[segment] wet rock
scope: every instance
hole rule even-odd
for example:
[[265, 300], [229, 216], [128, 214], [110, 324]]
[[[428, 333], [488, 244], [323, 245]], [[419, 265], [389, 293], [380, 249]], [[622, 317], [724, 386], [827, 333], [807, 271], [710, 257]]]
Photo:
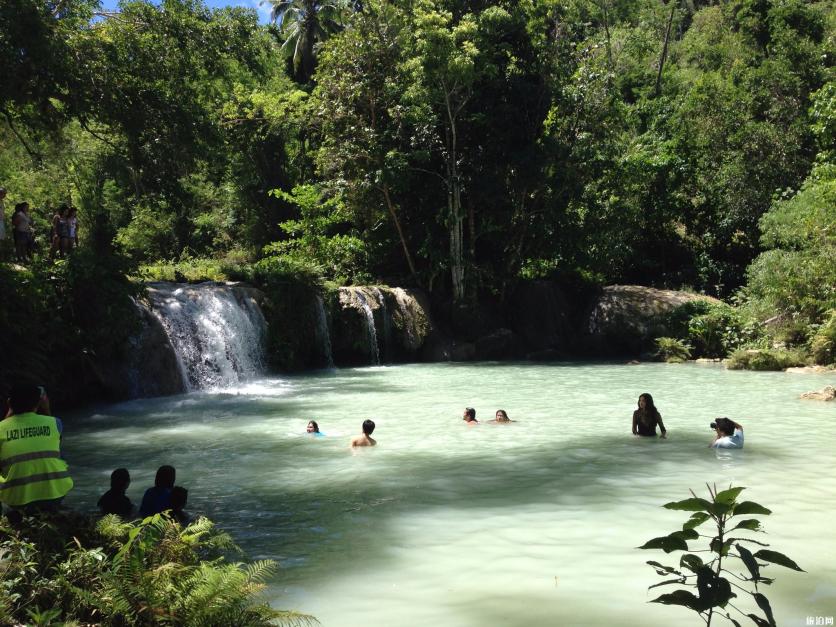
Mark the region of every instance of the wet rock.
[[832, 386], [825, 386], [822, 390], [804, 393], [800, 395], [800, 398], [810, 400], [832, 401], [836, 400], [836, 389]]
[[474, 358], [478, 360], [497, 360], [516, 359], [521, 357], [524, 353], [521, 338], [511, 330], [506, 328], [500, 328], [486, 336], [480, 337], [475, 343], [475, 354]]

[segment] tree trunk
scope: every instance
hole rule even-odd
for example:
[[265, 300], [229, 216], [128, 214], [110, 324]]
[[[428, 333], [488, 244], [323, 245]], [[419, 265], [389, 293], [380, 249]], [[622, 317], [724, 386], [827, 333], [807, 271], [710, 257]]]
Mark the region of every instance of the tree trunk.
[[675, 0], [671, 0], [671, 9], [668, 20], [665, 33], [662, 52], [661, 52], [658, 72], [655, 87], [655, 96], [658, 97], [661, 92], [661, 83], [664, 64], [666, 60], [667, 53], [672, 24], [677, 2]]
[[420, 288], [420, 284], [412, 257], [409, 251], [401, 225], [390, 197], [388, 185], [384, 184], [382, 190], [387, 206], [388, 210], [393, 221], [400, 239], [408, 266], [416, 285]]

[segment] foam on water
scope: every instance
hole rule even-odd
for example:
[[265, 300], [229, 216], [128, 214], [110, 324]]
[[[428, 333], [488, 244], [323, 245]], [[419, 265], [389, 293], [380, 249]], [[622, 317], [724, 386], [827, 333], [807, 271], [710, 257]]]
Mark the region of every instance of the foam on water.
[[[159, 464], [172, 463], [178, 468], [178, 482], [190, 489], [189, 511], [208, 513], [255, 559], [276, 558], [283, 566], [269, 590], [276, 606], [312, 613], [326, 626], [383, 625], [458, 627], [493, 625], [690, 625], [694, 618], [685, 610], [646, 603], [659, 591], [646, 588], [660, 580], [644, 562], [651, 559], [675, 566], [678, 558], [634, 549], [650, 538], [678, 529], [687, 516], [661, 508], [662, 503], [687, 497], [689, 488], [704, 494], [706, 483], [746, 485], [745, 496], [772, 509], [761, 538], [797, 561], [808, 573], [796, 573], [773, 565], [765, 571], [777, 581], [767, 590], [778, 624], [804, 625], [807, 617], [836, 615], [836, 554], [831, 521], [836, 509], [836, 465], [831, 448], [836, 436], [836, 404], [798, 400], [798, 394], [833, 382], [827, 376], [737, 372], [697, 365], [517, 364], [431, 364], [331, 371], [289, 378], [254, 381], [225, 391], [125, 403], [66, 418], [65, 449], [77, 485], [67, 504], [91, 509], [114, 467], [127, 466], [134, 477], [129, 494], [136, 504]], [[652, 392], [669, 431], [669, 440], [635, 439], [630, 434], [630, 419], [639, 393]], [[711, 451], [709, 422], [719, 415], [728, 415], [746, 427], [745, 451]], [[365, 417], [376, 420], [379, 447], [352, 455], [347, 443]], [[464, 406], [474, 406], [483, 422], [501, 407], [518, 423], [467, 428], [460, 419]], [[326, 438], [301, 436], [309, 419], [317, 419]]]

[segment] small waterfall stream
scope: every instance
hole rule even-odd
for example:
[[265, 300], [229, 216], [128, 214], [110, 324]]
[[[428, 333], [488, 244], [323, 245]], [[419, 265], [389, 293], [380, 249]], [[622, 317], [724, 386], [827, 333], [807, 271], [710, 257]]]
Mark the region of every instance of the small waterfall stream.
[[168, 283], [153, 283], [148, 285], [148, 292], [152, 305], [152, 312], [160, 321], [177, 356], [185, 389], [190, 390], [230, 385], [262, 373], [264, 366], [264, 341], [266, 330], [266, 322], [249, 288], [215, 283], [192, 285]]
[[316, 335], [318, 342], [322, 349], [322, 352], [326, 360], [326, 364], [328, 368], [335, 368], [333, 357], [330, 336], [323, 298], [317, 294], [316, 299]]
[[354, 291], [366, 318], [370, 349], [372, 360], [372, 365], [380, 365], [380, 355], [378, 341], [373, 312], [362, 290], [358, 289]]

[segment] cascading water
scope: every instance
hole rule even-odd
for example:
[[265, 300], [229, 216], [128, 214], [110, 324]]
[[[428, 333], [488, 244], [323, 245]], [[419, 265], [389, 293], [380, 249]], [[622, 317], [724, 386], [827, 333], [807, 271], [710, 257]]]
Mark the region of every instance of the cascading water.
[[384, 295], [379, 288], [375, 287], [373, 289], [379, 303], [381, 316], [383, 327], [383, 350], [384, 360], [388, 362], [391, 358], [392, 336], [391, 317], [388, 311]]
[[376, 330], [374, 320], [373, 312], [365, 296], [361, 290], [357, 288], [354, 292], [363, 311], [366, 317], [371, 356], [373, 365], [380, 365], [380, 356]]
[[250, 290], [242, 287], [213, 283], [190, 285], [167, 283], [152, 283], [147, 287], [153, 313], [161, 322], [176, 353], [185, 388], [190, 390], [230, 385], [261, 373], [264, 365], [263, 347], [266, 328], [266, 322]]
[[325, 313], [324, 302], [321, 296], [316, 295], [316, 334], [319, 344], [322, 348], [322, 352], [325, 357], [328, 368], [334, 368], [335, 366], [333, 359], [331, 343], [326, 314]]

